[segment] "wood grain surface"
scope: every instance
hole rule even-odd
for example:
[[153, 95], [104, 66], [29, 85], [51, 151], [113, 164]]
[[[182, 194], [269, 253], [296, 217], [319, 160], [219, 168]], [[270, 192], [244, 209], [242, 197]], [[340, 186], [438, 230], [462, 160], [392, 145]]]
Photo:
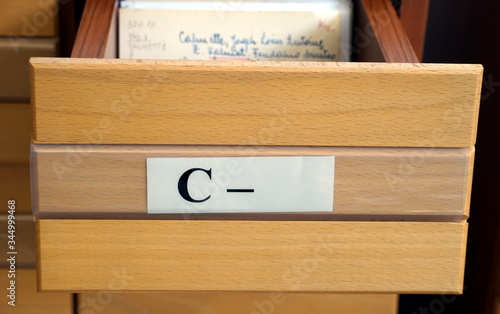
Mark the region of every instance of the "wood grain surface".
[[117, 293], [113, 294], [97, 293], [84, 293], [78, 295], [79, 310], [83, 311], [92, 309], [95, 303], [102, 309], [101, 314], [169, 313], [184, 314], [232, 314], [237, 313], [260, 314], [265, 313], [272, 314], [302, 314], [306, 313], [325, 314], [359, 314], [397, 314], [398, 296], [394, 294], [383, 295], [365, 294], [334, 294], [264, 293], [227, 293]]
[[[6, 304], [9, 300], [5, 295], [0, 303], [0, 313], [5, 314], [73, 314], [73, 299], [72, 294], [68, 293], [51, 292], [43, 293], [37, 292], [37, 278], [35, 269], [16, 269], [16, 307]], [[7, 278], [7, 269], [3, 268], [0, 268], [0, 275], [2, 278], [2, 284], [4, 291], [8, 292], [8, 290], [4, 290], [9, 286], [3, 278]]]
[[1, 204], [7, 204], [8, 200], [16, 200], [16, 209], [17, 213], [27, 213], [31, 214], [32, 211], [31, 206], [30, 181], [30, 166], [28, 163], [24, 164], [16, 163], [0, 163], [0, 200]]
[[25, 40], [32, 37], [38, 37], [57, 36], [57, 31], [58, 5], [58, 0], [46, 0], [42, 1], [36, 0], [18, 0], [14, 1], [8, 0], [0, 0], [0, 10], [1, 14], [0, 25], [0, 36], [7, 36], [16, 41], [16, 37], [20, 40]]
[[383, 62], [414, 63], [418, 63], [419, 61], [390, 0], [356, 0], [357, 13], [355, 12], [358, 23], [354, 29], [353, 52], [358, 53], [360, 57], [360, 61]]
[[424, 45], [427, 26], [427, 20], [430, 0], [407, 0], [405, 1], [401, 1], [400, 18], [401, 23], [410, 42], [420, 62], [423, 60]]
[[[35, 205], [36, 214], [53, 218], [66, 216], [79, 217], [86, 213], [91, 217], [117, 217], [121, 214], [142, 214], [145, 218], [147, 210], [146, 157], [157, 157], [301, 156], [316, 155], [336, 155], [334, 197], [334, 211], [330, 213], [315, 213], [317, 220], [334, 215], [368, 215], [372, 217], [381, 215], [411, 216], [405, 219], [435, 219], [439, 216], [452, 216], [459, 220], [468, 215], [472, 174], [474, 149], [459, 149], [359, 148], [299, 147], [270, 147], [186, 146], [116, 145], [34, 145], [33, 176], [37, 187]], [[304, 214], [294, 213], [289, 215], [277, 214], [267, 214], [263, 216], [268, 218], [304, 219]], [[222, 214], [191, 214], [189, 219], [218, 217]], [[235, 218], [251, 218], [253, 214], [235, 214]], [[181, 215], [170, 215], [171, 218], [186, 218]]]
[[[85, 8], [82, 15], [82, 19], [76, 36], [75, 42], [71, 56], [74, 58], [101, 58], [105, 57], [107, 48], [109, 48], [110, 35], [116, 35], [116, 31], [112, 29], [112, 22], [115, 17], [118, 4], [118, 0], [88, 0], [85, 4]], [[111, 39], [111, 41], [117, 42], [115, 40]]]
[[[367, 8], [363, 6], [363, 0], [355, 0], [353, 2], [357, 8], [353, 12], [353, 34], [352, 32], [353, 39], [351, 49], [351, 60], [354, 62], [386, 62], [380, 46], [381, 43], [377, 40], [372, 24], [374, 20], [370, 20], [367, 12]], [[406, 63], [404, 59], [398, 62]], [[395, 47], [393, 48], [397, 49], [399, 48]]]
[[[29, 214], [16, 214], [14, 219], [15, 223], [15, 234], [16, 248], [14, 251], [17, 252], [16, 257], [16, 266], [19, 267], [32, 268], [36, 267], [35, 227], [33, 217], [33, 216]], [[8, 218], [7, 214], [0, 215], [0, 244], [2, 249], [0, 252], [0, 267], [9, 267], [7, 259], [8, 257], [7, 252], [13, 251], [7, 248], [9, 238], [8, 227]]]
[[39, 289], [46, 290], [89, 291], [109, 290], [131, 291], [262, 291], [398, 293], [460, 293], [462, 288], [467, 223], [395, 222], [221, 221], [115, 220], [37, 220]]
[[29, 161], [32, 122], [31, 115], [31, 108], [29, 104], [23, 103], [0, 103], [0, 163], [28, 163]]
[[481, 65], [441, 65], [346, 63], [170, 61], [162, 60], [69, 59], [35, 58], [31, 60], [32, 80], [32, 103], [34, 107], [34, 141], [38, 143], [119, 144], [247, 145], [365, 146], [432, 147], [472, 147], [475, 140], [482, 69]]

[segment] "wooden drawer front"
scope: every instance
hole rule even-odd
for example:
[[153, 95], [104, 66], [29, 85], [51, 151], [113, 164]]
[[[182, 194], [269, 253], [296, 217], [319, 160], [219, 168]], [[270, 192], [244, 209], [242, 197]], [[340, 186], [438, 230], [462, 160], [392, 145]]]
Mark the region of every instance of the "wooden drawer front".
[[330, 222], [232, 221], [97, 220], [37, 220], [40, 290], [96, 291], [106, 289], [125, 291], [294, 291], [338, 292], [431, 293], [437, 292], [460, 293], [462, 288], [467, 223], [371, 222]]
[[28, 102], [30, 97], [29, 70], [29, 61], [30, 57], [53, 57], [57, 56], [57, 52], [58, 38], [3, 38], [0, 37], [0, 100], [5, 101], [19, 101]]
[[[15, 228], [16, 253], [16, 267], [29, 267], [33, 268], [36, 267], [36, 257], [35, 234], [35, 227], [33, 217], [30, 215], [24, 215], [17, 214], [15, 217]], [[0, 267], [8, 267], [10, 263], [6, 260], [9, 257], [7, 247], [8, 235], [9, 237], [8, 228], [7, 215], [2, 215], [0, 218], [0, 240], [5, 249], [0, 256]]]
[[8, 0], [0, 0], [0, 10], [2, 17], [0, 20], [0, 36], [9, 36], [13, 43], [25, 41], [28, 38], [35, 37], [57, 36], [57, 16], [58, 8], [57, 0], [46, 0], [42, 1], [36, 0], [18, 0], [14, 1]]
[[[36, 180], [36, 199], [35, 210], [40, 217], [57, 217], [89, 213], [96, 218], [106, 214], [111, 217], [126, 213], [146, 216], [147, 208], [146, 157], [281, 156], [336, 155], [335, 168], [334, 209], [332, 213], [315, 214], [322, 217], [334, 215], [359, 215], [384, 216], [377, 219], [386, 219], [390, 216], [405, 216], [409, 219], [427, 219], [431, 216], [457, 220], [468, 214], [474, 150], [462, 148], [458, 149], [360, 148], [302, 147], [166, 146], [136, 145], [34, 145], [33, 176]], [[295, 213], [290, 215], [266, 215], [267, 218], [304, 218], [303, 214]], [[212, 216], [221, 219], [225, 216]]]
[[[12, 306], [7, 303], [10, 299], [4, 296], [2, 302], [0, 302], [0, 312], [3, 314], [16, 314], [20, 313], [27, 314], [73, 314], [73, 301], [72, 294], [68, 293], [56, 293], [58, 292], [43, 293], [37, 292], [37, 275], [35, 269], [17, 269], [15, 279], [9, 279], [9, 283], [8, 288], [10, 285], [10, 280], [15, 280], [15, 285], [16, 299], [15, 306]], [[7, 282], [3, 278], [7, 278], [7, 269], [3, 268], [0, 268], [0, 274], [2, 278], [2, 285], [5, 290]]]
[[78, 296], [80, 313], [85, 313], [85, 309], [90, 311], [95, 303], [103, 310], [99, 313], [106, 314], [165, 313], [188, 314], [212, 314], [257, 313], [292, 314], [314, 313], [319, 314], [329, 314], [333, 312], [337, 314], [350, 314], [354, 313], [373, 314], [397, 314], [398, 296], [393, 294], [385, 295], [350, 294], [306, 294], [273, 292], [271, 293], [151, 293], [146, 294], [140, 293], [136, 294], [128, 293], [106, 294], [85, 293]]
[[31, 113], [31, 108], [29, 104], [21, 103], [17, 104], [11, 103], [4, 104], [0, 103], [0, 163], [29, 163], [29, 153], [31, 138], [31, 128], [32, 124]]
[[7, 204], [7, 201], [12, 199], [16, 201], [16, 213], [27, 213], [31, 214], [32, 211], [31, 206], [30, 183], [30, 168], [29, 164], [5, 163], [0, 163], [0, 200], [3, 204]]
[[482, 68], [476, 65], [428, 65], [351, 63], [236, 62], [124, 60], [53, 59], [37, 58], [31, 61], [33, 74], [34, 136], [35, 143], [114, 144], [247, 145], [363, 146], [426, 147], [472, 147], [475, 141]]

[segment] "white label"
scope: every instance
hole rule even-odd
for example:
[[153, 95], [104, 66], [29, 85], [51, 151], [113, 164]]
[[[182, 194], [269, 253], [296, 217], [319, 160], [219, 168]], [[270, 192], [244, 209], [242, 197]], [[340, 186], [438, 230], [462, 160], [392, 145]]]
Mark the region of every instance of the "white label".
[[147, 169], [148, 213], [245, 213], [268, 212], [318, 212], [333, 211], [334, 166], [335, 156], [308, 156], [306, 157], [254, 157], [206, 158], [147, 158]]

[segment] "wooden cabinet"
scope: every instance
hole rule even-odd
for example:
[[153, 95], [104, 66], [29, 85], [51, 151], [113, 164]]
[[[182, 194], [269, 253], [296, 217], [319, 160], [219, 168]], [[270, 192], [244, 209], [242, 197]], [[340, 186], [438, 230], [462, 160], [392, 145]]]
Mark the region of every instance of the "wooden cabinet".
[[[354, 59], [360, 63], [240, 62], [116, 60], [116, 1], [88, 1], [71, 59], [36, 58], [31, 61], [34, 120], [34, 156], [32, 163], [35, 187], [40, 285], [41, 290], [96, 291], [105, 289], [125, 291], [268, 291], [305, 292], [462, 293], [469, 196], [482, 71], [480, 65], [452, 65], [418, 64], [389, 0], [365, 0], [356, 2], [357, 24], [354, 29]], [[336, 183], [352, 193], [340, 215], [289, 215], [285, 216], [219, 215], [191, 215], [188, 220], [173, 216], [153, 216], [146, 214], [144, 178], [146, 156], [196, 156], [235, 155], [235, 149], [248, 155], [253, 148], [261, 155], [297, 155], [345, 154], [345, 165], [361, 155], [367, 157], [344, 168], [345, 177]], [[286, 114], [286, 128], [269, 134], [275, 112]], [[126, 276], [128, 282], [119, 288], [114, 285], [117, 276]], [[369, 171], [381, 172], [378, 178], [365, 174]], [[401, 182], [391, 193], [390, 182]], [[365, 42], [358, 41], [365, 34]]]

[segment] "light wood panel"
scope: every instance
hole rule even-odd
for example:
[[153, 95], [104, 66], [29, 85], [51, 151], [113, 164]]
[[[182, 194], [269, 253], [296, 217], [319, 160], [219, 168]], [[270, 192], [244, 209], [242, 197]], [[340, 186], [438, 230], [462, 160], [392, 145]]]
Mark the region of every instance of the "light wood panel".
[[[11, 101], [22, 102], [29, 102], [30, 92], [29, 67], [29, 61], [30, 57], [53, 57], [57, 56], [57, 46], [58, 42], [57, 38], [16, 38], [0, 37], [0, 100], [7, 102]], [[14, 6], [16, 1], [10, 1]]]
[[29, 164], [0, 163], [0, 204], [5, 204], [5, 209], [8, 200], [16, 200], [16, 213], [31, 213], [30, 177], [30, 168]]
[[372, 314], [397, 314], [398, 296], [393, 294], [387, 295], [345, 294], [313, 294], [281, 293], [277, 292], [269, 293], [147, 293], [124, 293], [110, 294], [103, 292], [100, 293], [85, 293], [78, 296], [80, 311], [90, 310], [95, 303], [103, 310], [99, 312], [105, 314], [150, 313], [201, 314], [226, 314], [241, 313], [260, 314], [264, 313], [285, 314], [313, 313], [318, 314], [351, 314], [355, 313]]
[[[34, 221], [32, 215], [26, 214], [15, 214], [15, 223], [16, 231], [15, 235], [16, 247], [16, 263], [17, 267], [27, 267], [34, 268], [36, 264], [35, 228]], [[7, 257], [8, 258], [7, 252], [13, 251], [7, 249], [8, 233], [7, 215], [0, 215], [0, 241], [2, 249], [0, 252], [0, 267], [8, 267]], [[7, 202], [3, 203], [7, 205]]]
[[467, 223], [397, 222], [334, 222], [232, 221], [107, 220], [65, 220], [37, 220], [39, 287], [44, 290], [93, 291], [105, 290], [138, 291], [281, 291], [417, 293], [460, 293], [462, 288]]
[[31, 128], [32, 124], [31, 113], [31, 108], [29, 104], [21, 103], [16, 104], [10, 103], [0, 103], [0, 162], [5, 163], [29, 163], [29, 153], [31, 138]]
[[[24, 314], [73, 314], [73, 304], [72, 295], [69, 293], [59, 293], [53, 292], [41, 293], [37, 292], [37, 284], [36, 269], [17, 269], [15, 281], [16, 281], [16, 306], [11, 306], [6, 303], [10, 300], [4, 295], [0, 304], [0, 312], [3, 314], [23, 313]], [[8, 292], [7, 287], [9, 287], [3, 279], [7, 277], [7, 269], [3, 268], [0, 268], [0, 275], [2, 279], [2, 286], [3, 290]]]
[[[413, 216], [406, 219], [430, 219], [426, 216], [452, 216], [459, 220], [468, 215], [474, 149], [430, 149], [299, 147], [242, 147], [218, 146], [80, 145], [34, 145], [33, 175], [37, 186], [35, 205], [38, 214], [52, 214], [51, 218], [86, 213], [94, 217], [101, 217], [105, 214], [146, 214], [147, 210], [146, 157], [274, 156], [336, 155], [334, 197], [334, 213], [316, 213], [316, 218], [335, 215], [386, 215]], [[296, 213], [288, 215], [279, 214], [263, 215], [268, 218], [304, 219], [303, 214]], [[197, 214], [189, 218], [222, 217], [217, 215]], [[232, 217], [251, 218], [251, 214], [239, 214]]]
[[37, 58], [31, 60], [33, 75], [34, 141], [40, 143], [138, 144], [267, 145], [356, 146], [451, 147], [471, 147], [475, 140], [482, 67], [478, 65], [436, 65], [352, 63], [234, 62], [90, 59], [61, 59]]
[[16, 36], [22, 39], [35, 37], [57, 36], [57, 29], [58, 5], [57, 0], [46, 0], [42, 1], [36, 0], [0, 0], [0, 10], [1, 14], [0, 25], [0, 36], [8, 36], [14, 40]]

